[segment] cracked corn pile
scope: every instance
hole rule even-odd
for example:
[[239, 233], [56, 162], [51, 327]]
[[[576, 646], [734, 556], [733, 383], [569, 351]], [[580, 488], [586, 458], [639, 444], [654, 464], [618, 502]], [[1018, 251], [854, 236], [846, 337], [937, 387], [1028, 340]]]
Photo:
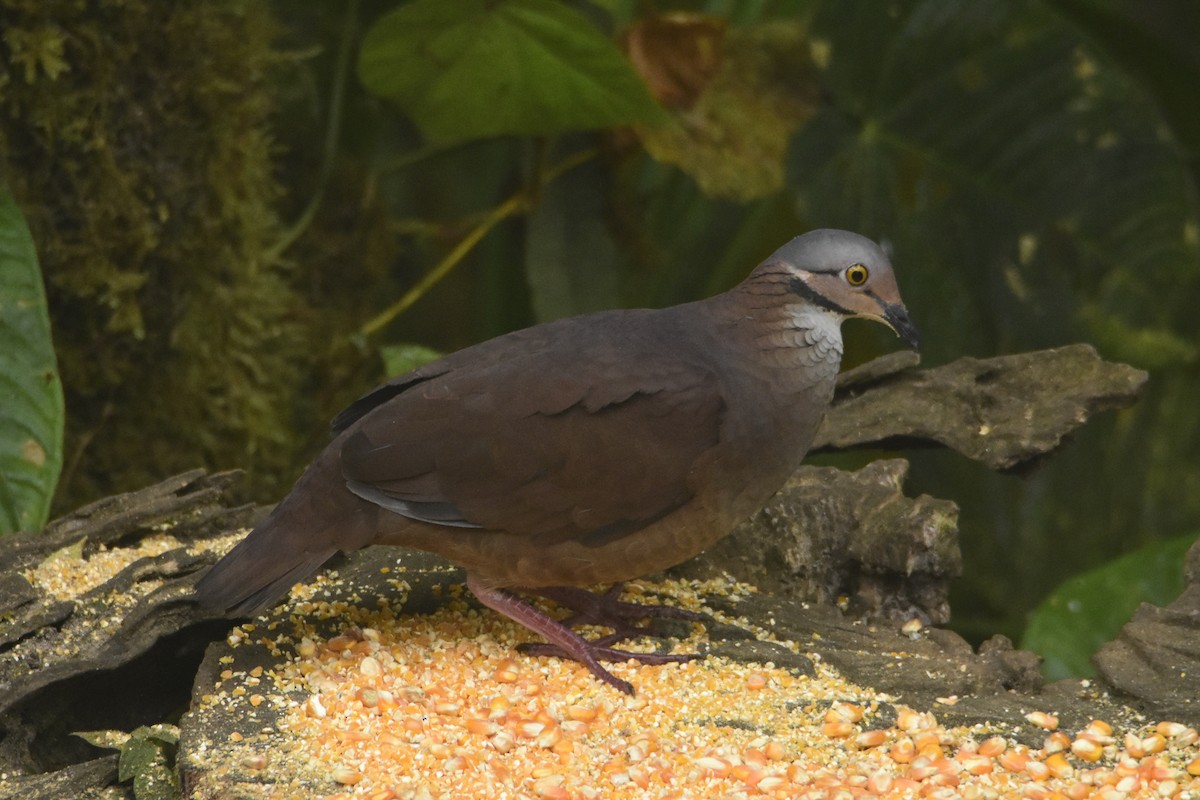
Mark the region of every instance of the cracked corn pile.
[[[272, 723], [191, 753], [192, 765], [264, 790], [261, 796], [345, 798], [549, 798], [553, 800], [645, 798], [831, 798], [890, 797], [1050, 799], [1200, 798], [1200, 751], [1196, 729], [1167, 721], [1117, 733], [1100, 719], [1075, 732], [1060, 731], [1051, 713], [1030, 714], [1027, 725], [1045, 739], [1039, 748], [1021, 744], [998, 730], [940, 727], [934, 715], [891, 704], [888, 698], [851, 684], [820, 662], [813, 678], [765, 665], [744, 665], [717, 658], [662, 666], [612, 665], [613, 672], [637, 686], [634, 699], [615, 693], [574, 662], [518, 655], [513, 646], [528, 639], [526, 631], [490, 612], [478, 613], [458, 600], [429, 616], [409, 616], [295, 599], [286, 621], [243, 625], [229, 637], [234, 648], [261, 645], [274, 655], [265, 668], [226, 669], [195, 713], [241, 715], [270, 710]], [[699, 605], [695, 586], [655, 585], [684, 605]], [[344, 629], [332, 636], [319, 636], [315, 620], [344, 619]], [[696, 639], [678, 644], [680, 653], [696, 650]]]

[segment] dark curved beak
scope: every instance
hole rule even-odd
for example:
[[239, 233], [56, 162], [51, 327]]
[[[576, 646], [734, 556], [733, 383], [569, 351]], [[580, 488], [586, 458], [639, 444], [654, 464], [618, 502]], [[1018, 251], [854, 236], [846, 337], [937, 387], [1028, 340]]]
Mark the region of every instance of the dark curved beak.
[[919, 335], [915, 326], [911, 321], [904, 306], [899, 304], [887, 304], [883, 306], [884, 318], [898, 336], [914, 350], [919, 350]]

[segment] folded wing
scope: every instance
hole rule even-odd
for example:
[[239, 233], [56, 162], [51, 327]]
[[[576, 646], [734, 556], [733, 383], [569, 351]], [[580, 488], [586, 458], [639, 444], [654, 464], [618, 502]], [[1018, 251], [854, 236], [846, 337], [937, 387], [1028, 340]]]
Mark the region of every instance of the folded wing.
[[498, 351], [504, 357], [489, 359], [484, 351], [462, 359], [452, 356], [378, 389], [355, 405], [341, 453], [342, 472], [352, 492], [394, 513], [435, 524], [506, 531], [526, 535], [549, 544], [569, 537], [598, 544], [640, 529], [687, 503], [695, 495], [697, 471], [718, 442], [724, 405], [717, 380], [699, 360], [684, 357], [666, 341], [640, 342], [634, 325], [628, 336], [589, 345], [587, 362], [577, 359], [570, 324], [548, 326], [519, 334], [526, 338]]

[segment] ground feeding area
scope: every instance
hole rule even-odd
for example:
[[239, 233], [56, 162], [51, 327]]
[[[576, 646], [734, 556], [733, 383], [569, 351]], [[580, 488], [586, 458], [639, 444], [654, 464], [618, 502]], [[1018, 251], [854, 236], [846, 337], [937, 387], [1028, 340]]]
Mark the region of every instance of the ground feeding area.
[[[814, 798], [897, 797], [974, 798], [1200, 798], [1200, 738], [1194, 728], [1167, 720], [1095, 720], [1075, 730], [1062, 730], [1052, 708], [1029, 714], [1021, 731], [1006, 724], [953, 727], [938, 724], [938, 708], [918, 710], [848, 681], [817, 657], [812, 672], [714, 657], [660, 666], [613, 664], [611, 670], [637, 688], [633, 698], [602, 684], [575, 662], [519, 654], [516, 645], [534, 639], [524, 628], [465, 600], [460, 583], [444, 584], [445, 602], [430, 614], [405, 613], [406, 576], [399, 566], [386, 578], [395, 594], [367, 604], [330, 574], [295, 593], [274, 615], [235, 627], [224, 644], [211, 651], [197, 681], [192, 712], [185, 718], [180, 760], [186, 797], [418, 798], [459, 798]], [[755, 592], [745, 584], [719, 580], [631, 584], [624, 599], [666, 602], [723, 616], [706, 603], [712, 598]], [[704, 625], [694, 624], [687, 636], [664, 643], [676, 652], [702, 652], [707, 645]], [[728, 620], [769, 641], [774, 635], [741, 619]], [[641, 647], [663, 647], [663, 640], [646, 639]], [[958, 701], [951, 696], [938, 699], [948, 709]]]

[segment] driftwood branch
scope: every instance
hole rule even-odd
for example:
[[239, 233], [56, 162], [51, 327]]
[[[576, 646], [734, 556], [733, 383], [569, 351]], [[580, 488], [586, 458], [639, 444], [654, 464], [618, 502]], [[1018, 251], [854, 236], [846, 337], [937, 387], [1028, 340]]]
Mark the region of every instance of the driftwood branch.
[[1068, 435], [1098, 413], [1131, 405], [1137, 398], [1149, 375], [1131, 366], [1102, 361], [1092, 346], [1079, 344], [1050, 350], [984, 359], [963, 358], [946, 365], [926, 370], [905, 369], [911, 365], [911, 353], [882, 359], [845, 374], [839, 384], [839, 392], [817, 436], [814, 451], [875, 447], [898, 449], [920, 446], [945, 446], [997, 470], [1013, 470], [1028, 465], [1057, 449]]
[[[197, 469], [143, 490], [106, 498], [53, 522], [42, 535], [21, 535], [0, 539], [0, 772], [38, 771], [52, 765], [84, 761], [102, 753], [69, 734], [75, 730], [138, 725], [152, 708], [165, 718], [178, 703], [206, 643], [197, 635], [205, 618], [187, 599], [189, 575], [211, 561], [210, 554], [191, 552], [186, 543], [231, 532], [252, 523], [258, 512], [251, 506], [227, 507], [226, 491], [237, 481], [238, 473], [207, 474]], [[83, 574], [89, 561], [102, 551], [111, 554], [167, 531], [182, 542], [178, 547], [132, 561], [84, 592], [67, 585], [54, 592], [25, 577], [47, 560], [67, 578]], [[218, 635], [225, 625], [210, 622], [207, 635]], [[83, 770], [76, 774], [91, 776], [99, 772]], [[51, 796], [83, 796], [69, 793]]]

